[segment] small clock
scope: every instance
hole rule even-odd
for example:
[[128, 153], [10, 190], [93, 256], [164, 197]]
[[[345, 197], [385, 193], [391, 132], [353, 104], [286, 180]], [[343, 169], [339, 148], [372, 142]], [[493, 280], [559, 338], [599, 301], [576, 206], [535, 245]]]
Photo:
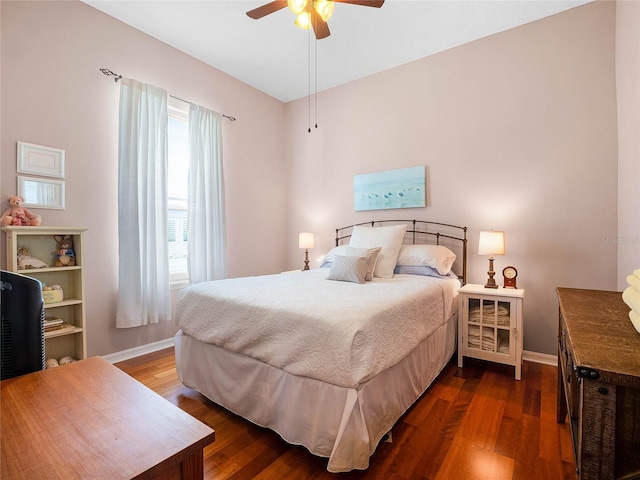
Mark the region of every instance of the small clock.
[[516, 268], [512, 266], [508, 266], [503, 269], [504, 288], [517, 288], [516, 284], [517, 272]]

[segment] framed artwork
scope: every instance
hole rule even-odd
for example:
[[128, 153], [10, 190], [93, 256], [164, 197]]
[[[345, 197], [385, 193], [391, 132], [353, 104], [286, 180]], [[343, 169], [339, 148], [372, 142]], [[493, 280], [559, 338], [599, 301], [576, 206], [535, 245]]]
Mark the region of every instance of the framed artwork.
[[51, 209], [65, 209], [65, 184], [64, 180], [57, 180], [53, 179], [36, 177], [18, 176], [18, 195], [24, 199], [23, 206], [28, 207]]
[[354, 176], [354, 209], [358, 211], [426, 207], [426, 193], [425, 166], [407, 168], [364, 174]]
[[43, 146], [22, 142], [17, 142], [17, 172], [19, 173], [44, 176], [56, 178], [64, 178], [64, 173], [65, 151], [57, 148]]

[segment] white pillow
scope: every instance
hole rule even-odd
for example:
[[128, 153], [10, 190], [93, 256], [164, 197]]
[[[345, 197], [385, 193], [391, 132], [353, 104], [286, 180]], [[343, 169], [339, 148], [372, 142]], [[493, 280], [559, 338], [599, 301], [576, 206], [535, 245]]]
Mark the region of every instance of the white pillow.
[[364, 257], [367, 262], [368, 267], [365, 279], [367, 281], [372, 281], [375, 267], [381, 248], [379, 247], [367, 249], [363, 248], [356, 248], [348, 246], [346, 254], [347, 256], [351, 256]]
[[326, 278], [329, 280], [334, 280], [351, 282], [355, 283], [364, 284], [368, 267], [368, 263], [365, 257], [335, 255], [334, 257], [332, 266]]
[[329, 263], [329, 264], [333, 262], [335, 255], [347, 255], [347, 250], [350, 246], [345, 244], [344, 245], [340, 245], [333, 248], [323, 257], [319, 258], [319, 266], [321, 267], [325, 264]]
[[381, 247], [374, 271], [374, 276], [381, 278], [392, 278], [400, 247], [406, 232], [406, 225], [398, 225], [396, 226], [372, 227], [355, 226], [353, 229], [349, 244], [349, 246], [357, 248], [370, 248]]
[[402, 245], [397, 259], [397, 265], [406, 266], [428, 266], [436, 269], [440, 275], [445, 275], [450, 272], [456, 257], [454, 253], [446, 247], [439, 245]]

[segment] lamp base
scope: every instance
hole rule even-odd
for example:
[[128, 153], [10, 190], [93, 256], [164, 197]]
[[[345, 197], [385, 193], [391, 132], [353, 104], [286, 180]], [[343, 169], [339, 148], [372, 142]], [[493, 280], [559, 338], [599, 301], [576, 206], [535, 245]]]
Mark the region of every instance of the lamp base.
[[308, 250], [307, 248], [305, 251], [305, 256], [304, 267], [302, 270], [302, 271], [306, 271], [310, 269], [309, 267]]
[[496, 283], [494, 279], [490, 277], [484, 287], [485, 288], [497, 289], [499, 287]]
[[487, 288], [493, 289], [497, 289], [499, 287], [498, 286], [495, 281], [494, 276], [495, 276], [495, 272], [493, 269], [493, 260], [492, 256], [489, 260], [489, 270], [487, 273], [489, 278], [488, 278], [487, 282], [484, 287]]

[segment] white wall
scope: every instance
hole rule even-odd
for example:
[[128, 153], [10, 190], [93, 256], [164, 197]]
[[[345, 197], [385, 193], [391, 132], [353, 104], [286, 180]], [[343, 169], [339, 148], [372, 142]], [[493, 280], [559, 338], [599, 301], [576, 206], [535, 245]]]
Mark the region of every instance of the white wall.
[[[26, 2], [2, 2], [2, 83], [1, 102], [2, 129], [0, 193], [4, 211], [7, 196], [16, 192], [16, 141], [22, 141], [61, 148], [66, 150], [66, 210], [39, 210], [45, 225], [87, 226], [85, 250], [88, 354], [93, 355], [113, 353], [171, 337], [177, 329], [172, 322], [131, 329], [115, 329], [115, 317], [118, 273], [117, 196], [117, 148], [119, 85], [98, 70], [104, 67], [126, 76], [164, 88], [171, 94], [236, 117], [237, 121], [223, 123], [225, 184], [227, 196], [228, 254], [230, 276], [278, 272], [284, 263], [285, 190], [282, 129], [285, 108], [282, 103], [189, 56], [134, 29], [81, 2]], [[260, 232], [261, 249], [256, 249], [256, 232]], [[3, 253], [1, 265], [6, 265]]]
[[616, 69], [618, 108], [618, 234], [612, 241], [618, 247], [618, 263], [617, 290], [624, 290], [627, 286], [626, 277], [636, 269], [640, 269], [640, 197], [638, 193], [640, 189], [640, 2], [626, 0], [617, 2], [616, 17]]
[[[603, 244], [602, 237], [617, 234], [617, 150], [615, 71], [614, 58], [615, 2], [594, 2], [319, 94], [319, 129], [307, 134], [307, 99], [286, 104], [287, 157], [289, 177], [289, 268], [300, 267], [302, 256], [295, 243], [297, 231], [316, 231], [316, 249], [309, 253], [313, 259], [333, 246], [334, 228], [379, 218], [418, 218], [469, 226], [469, 281], [485, 284], [488, 258], [476, 256], [478, 231], [495, 228], [506, 232], [506, 255], [495, 260], [496, 271], [513, 264], [519, 271], [518, 286], [525, 289], [524, 349], [554, 355], [557, 349], [557, 286], [605, 289], [616, 288], [616, 246]], [[420, 209], [353, 212], [353, 175], [358, 174], [426, 164], [428, 173], [428, 206]]]

